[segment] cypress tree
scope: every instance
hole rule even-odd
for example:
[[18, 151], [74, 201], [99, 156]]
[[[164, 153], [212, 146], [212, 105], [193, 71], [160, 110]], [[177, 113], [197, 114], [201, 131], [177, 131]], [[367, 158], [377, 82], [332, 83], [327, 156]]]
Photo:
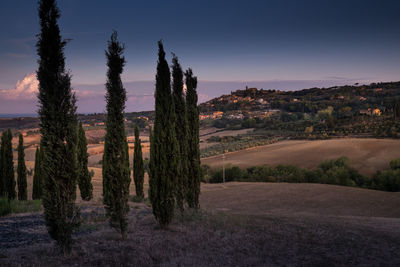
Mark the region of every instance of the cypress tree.
[[199, 208], [200, 180], [200, 160], [199, 137], [199, 112], [197, 104], [198, 99], [196, 90], [197, 86], [197, 77], [193, 76], [192, 70], [190, 69], [185, 72], [186, 80], [187, 92], [186, 94], [187, 112], [189, 127], [189, 142], [188, 140], [189, 146], [188, 152], [189, 158], [189, 175], [187, 195], [187, 202], [190, 208]]
[[5, 192], [7, 195], [9, 200], [12, 200], [16, 198], [16, 189], [15, 191], [16, 184], [14, 174], [13, 154], [12, 147], [12, 135], [11, 130], [7, 130], [3, 135], [2, 146], [3, 151], [2, 160], [2, 168], [3, 176], [5, 187]]
[[86, 136], [81, 122], [79, 123], [78, 138], [78, 147], [77, 151], [78, 169], [78, 182], [81, 196], [82, 200], [89, 201], [93, 196], [93, 187], [91, 181], [91, 175], [88, 169], [88, 164], [87, 141]]
[[17, 178], [18, 190], [18, 200], [27, 200], [27, 174], [25, 162], [25, 156], [23, 138], [22, 134], [19, 135], [18, 156]]
[[35, 155], [35, 164], [34, 169], [33, 184], [32, 199], [41, 199], [42, 195], [42, 177], [40, 172], [41, 170], [41, 161], [42, 149], [39, 149], [39, 147], [37, 147]]
[[171, 80], [169, 67], [165, 57], [163, 46], [160, 40], [157, 45], [159, 46], [157, 72], [156, 77], [155, 102], [155, 111], [154, 132], [152, 137], [151, 160], [151, 167], [149, 184], [150, 188], [151, 198], [153, 213], [162, 228], [166, 227], [172, 221], [175, 205], [175, 193], [177, 178], [180, 172], [180, 163], [178, 157], [180, 149], [176, 138], [175, 127], [175, 114], [171, 89]]
[[0, 144], [0, 198], [5, 196], [6, 189], [5, 188], [5, 181], [3, 173], [3, 162], [4, 146], [3, 139], [5, 135], [5, 132], [3, 132], [1, 137]]
[[139, 197], [143, 198], [144, 196], [143, 186], [144, 178], [144, 166], [142, 154], [141, 141], [139, 137], [139, 129], [136, 125], [135, 130], [135, 141], [134, 150], [133, 169], [133, 173], [135, 186], [136, 194]]
[[38, 36], [37, 49], [39, 67], [37, 73], [39, 84], [39, 111], [41, 131], [41, 149], [43, 153], [41, 160], [41, 177], [44, 186], [43, 202], [44, 212], [47, 229], [50, 235], [62, 249], [65, 255], [70, 252], [73, 232], [79, 225], [79, 210], [75, 207], [77, 175], [76, 153], [77, 137], [77, 122], [75, 94], [71, 90], [71, 78], [65, 67], [64, 49], [66, 42], [61, 39], [60, 31], [57, 21], [61, 16], [55, 0], [39, 0], [39, 14], [41, 31]]
[[173, 100], [176, 118], [177, 118], [175, 127], [177, 140], [179, 141], [180, 152], [177, 156], [181, 164], [181, 172], [178, 178], [176, 186], [176, 201], [177, 205], [181, 212], [183, 212], [187, 185], [188, 181], [189, 170], [188, 151], [188, 138], [189, 132], [188, 127], [187, 112], [183, 89], [183, 72], [177, 57], [173, 55], [172, 63], [173, 91]]
[[155, 167], [153, 165], [155, 159], [154, 146], [155, 145], [153, 131], [151, 127], [149, 129], [150, 153], [149, 164], [148, 170], [149, 182], [148, 194], [148, 197], [151, 203], [152, 203], [157, 200], [156, 196], [157, 196], [156, 192], [158, 191], [156, 186], [157, 186], [155, 178], [152, 177], [154, 177], [152, 174], [152, 170], [155, 170]]
[[106, 87], [107, 91], [106, 95], [107, 107], [106, 130], [104, 151], [103, 158], [103, 200], [107, 215], [111, 226], [120, 231], [123, 239], [126, 237], [127, 223], [128, 225], [127, 216], [129, 209], [128, 201], [129, 197], [130, 173], [128, 147], [124, 125], [124, 111], [126, 99], [126, 92], [121, 80], [121, 76], [125, 63], [125, 59], [122, 55], [125, 47], [117, 40], [117, 34], [115, 31], [111, 36], [106, 53], [108, 70]]

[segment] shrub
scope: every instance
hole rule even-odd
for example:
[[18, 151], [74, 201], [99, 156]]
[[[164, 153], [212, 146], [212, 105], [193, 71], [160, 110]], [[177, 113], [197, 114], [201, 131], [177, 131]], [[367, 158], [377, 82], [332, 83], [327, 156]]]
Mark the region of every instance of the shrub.
[[9, 202], [7, 197], [3, 197], [1, 198], [0, 199], [0, 216], [4, 216], [11, 213], [11, 207], [10, 202]]
[[390, 163], [390, 168], [393, 170], [400, 169], [400, 158], [398, 159], [392, 160]]
[[388, 170], [379, 172], [372, 177], [370, 188], [373, 189], [396, 192], [400, 191], [400, 169], [395, 169], [397, 170]]

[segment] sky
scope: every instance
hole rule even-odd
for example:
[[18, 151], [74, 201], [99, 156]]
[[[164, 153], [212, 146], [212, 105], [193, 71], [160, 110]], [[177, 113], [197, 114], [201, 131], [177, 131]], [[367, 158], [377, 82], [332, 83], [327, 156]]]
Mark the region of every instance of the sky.
[[[78, 96], [78, 113], [103, 112], [105, 108], [106, 59], [104, 52], [112, 31], [118, 30], [120, 42], [126, 43], [125, 57], [127, 61], [122, 78], [128, 95], [126, 112], [154, 109], [154, 84], [157, 59], [157, 41], [162, 39], [170, 63], [172, 51], [177, 55], [184, 69], [191, 67], [199, 80], [198, 89], [200, 102], [249, 86], [266, 89], [295, 90], [317, 86], [322, 87], [357, 83], [365, 84], [373, 82], [400, 80], [400, 0], [242, 0], [204, 0], [200, 1], [186, 0], [148, 0], [144, 1], [124, 0], [58, 0], [61, 16], [59, 23], [62, 36], [69, 41], [65, 49], [66, 65], [72, 76], [72, 85]], [[34, 75], [37, 69], [36, 36], [39, 32], [38, 3], [34, 0], [2, 0], [0, 15], [0, 113], [35, 113], [37, 109], [36, 93], [38, 83]]]

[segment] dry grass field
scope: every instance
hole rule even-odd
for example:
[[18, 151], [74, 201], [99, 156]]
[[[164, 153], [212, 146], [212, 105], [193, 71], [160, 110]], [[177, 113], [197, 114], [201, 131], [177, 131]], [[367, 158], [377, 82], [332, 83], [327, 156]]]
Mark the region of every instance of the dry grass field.
[[[177, 215], [167, 231], [160, 229], [154, 219], [149, 205], [141, 203], [130, 203], [129, 223], [127, 240], [121, 240], [117, 232], [109, 228], [101, 203], [98, 199], [87, 202], [79, 201], [83, 220], [80, 230], [74, 235], [75, 241], [71, 255], [65, 256], [58, 251], [46, 231], [41, 213], [12, 215], [0, 219], [0, 265], [109, 266], [262, 266], [280, 265], [321, 266], [367, 265], [399, 266], [400, 259], [400, 193], [393, 193], [329, 185], [270, 183], [234, 183], [202, 185], [201, 202], [201, 212], [186, 211], [183, 216]], [[100, 181], [95, 181], [95, 191], [101, 190]]]
[[[114, 230], [109, 228], [102, 204], [102, 173], [98, 161], [102, 157], [103, 145], [89, 145], [91, 168], [95, 174], [93, 178], [94, 198], [88, 202], [82, 201], [78, 191], [76, 204], [81, 208], [82, 222], [80, 230], [74, 235], [75, 241], [71, 255], [63, 256], [47, 234], [42, 213], [10, 215], [0, 219], [0, 266], [7, 265], [144, 266], [162, 265], [175, 266], [256, 266], [287, 265], [316, 266], [371, 265], [400, 266], [400, 193], [395, 193], [340, 186], [316, 184], [260, 183], [201, 184], [200, 212], [187, 211], [182, 215], [176, 214], [175, 219], [167, 230], [160, 229], [155, 221], [149, 204], [130, 202], [128, 237], [124, 242]], [[400, 141], [384, 139], [336, 139], [320, 141], [286, 141], [228, 154], [225, 162], [243, 167], [265, 164], [293, 164], [300, 167], [313, 168], [323, 160], [346, 156], [352, 160], [351, 165], [365, 174], [371, 174], [380, 169], [386, 169], [390, 160], [400, 157]], [[26, 150], [27, 168], [33, 168], [35, 147], [29, 146]], [[203, 163], [213, 166], [221, 166], [221, 156], [203, 159]], [[32, 177], [28, 176], [28, 196], [32, 194]], [[146, 174], [144, 189], [147, 196], [148, 178]], [[134, 185], [132, 180], [129, 194], [134, 195]], [[132, 156], [133, 140], [130, 136], [130, 156]], [[144, 142], [144, 154], [148, 153], [148, 142]]]
[[[257, 147], [235, 152], [227, 153], [225, 163], [235, 165], [243, 168], [265, 164], [273, 166], [280, 164], [291, 164], [296, 166], [310, 169], [315, 167], [324, 160], [335, 159], [344, 156], [348, 157], [351, 161], [350, 165], [365, 175], [372, 175], [378, 170], [388, 169], [390, 161], [396, 158], [400, 158], [400, 140], [388, 139], [360, 139], [351, 138], [347, 139], [337, 139], [310, 141], [298, 140], [300, 141], [283, 141], [268, 145]], [[202, 164], [207, 164], [213, 167], [222, 166], [222, 155], [218, 155], [213, 157], [202, 159]]]

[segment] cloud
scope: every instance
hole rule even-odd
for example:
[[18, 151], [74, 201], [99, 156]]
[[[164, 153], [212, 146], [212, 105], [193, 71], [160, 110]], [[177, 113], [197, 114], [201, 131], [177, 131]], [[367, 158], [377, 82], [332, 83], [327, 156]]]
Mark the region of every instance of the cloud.
[[37, 79], [36, 80], [36, 75], [37, 74], [33, 73], [32, 74], [28, 74], [21, 80], [17, 81], [17, 82], [14, 88], [0, 90], [0, 99], [9, 100], [30, 100], [35, 99], [38, 92], [38, 87], [39, 83]]

